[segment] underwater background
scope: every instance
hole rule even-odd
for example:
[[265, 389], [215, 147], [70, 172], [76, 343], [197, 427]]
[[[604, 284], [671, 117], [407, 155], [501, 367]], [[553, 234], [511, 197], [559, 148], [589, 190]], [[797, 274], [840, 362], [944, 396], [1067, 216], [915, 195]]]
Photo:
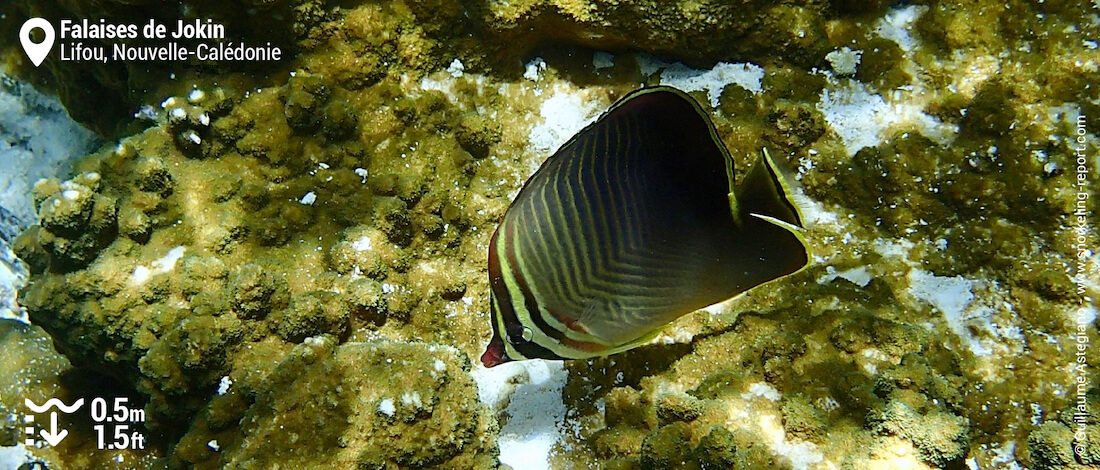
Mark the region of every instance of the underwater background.
[[[1100, 3], [1062, 0], [1001, 2], [488, 0], [477, 1], [253, 0], [162, 2], [142, 0], [15, 0], [0, 6], [0, 313], [0, 468], [162, 468], [719, 469], [1100, 469], [1100, 405], [1095, 298], [1100, 288], [1092, 188], [1099, 175]], [[640, 86], [660, 83], [689, 92], [709, 113], [741, 177], [764, 148], [791, 174], [813, 258], [809, 268], [673, 322], [652, 345], [594, 360], [513, 362], [487, 370], [476, 361], [492, 334], [486, 261], [490, 237], [520, 187], [549, 155], [619, 98]], [[55, 52], [36, 68], [19, 47], [19, 27], [29, 17], [88, 19], [130, 23], [212, 20], [225, 26], [228, 41], [279, 46], [284, 58], [265, 62], [61, 62]], [[126, 397], [143, 418], [129, 429], [145, 437], [144, 449], [101, 449], [88, 414], [61, 417], [69, 435], [59, 445], [26, 444], [30, 401]]]

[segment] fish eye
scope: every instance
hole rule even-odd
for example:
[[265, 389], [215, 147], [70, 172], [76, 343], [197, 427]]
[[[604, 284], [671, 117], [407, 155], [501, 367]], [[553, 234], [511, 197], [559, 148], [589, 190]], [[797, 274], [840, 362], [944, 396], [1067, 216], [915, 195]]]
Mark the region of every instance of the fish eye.
[[532, 333], [530, 329], [526, 327], [518, 327], [518, 324], [517, 327], [508, 329], [508, 338], [510, 343], [515, 344], [521, 344], [530, 340]]

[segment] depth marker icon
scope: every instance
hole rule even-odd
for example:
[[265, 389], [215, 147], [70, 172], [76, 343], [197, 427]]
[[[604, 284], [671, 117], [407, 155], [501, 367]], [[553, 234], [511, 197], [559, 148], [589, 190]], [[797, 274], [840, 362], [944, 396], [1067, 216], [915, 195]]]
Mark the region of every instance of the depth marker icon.
[[[82, 406], [84, 402], [84, 398], [78, 399], [72, 406], [66, 406], [63, 402], [56, 398], [51, 398], [40, 406], [31, 401], [29, 398], [25, 398], [25, 404], [34, 414], [43, 413], [55, 406], [62, 412], [68, 414], [74, 412]], [[69, 431], [62, 429], [58, 431], [58, 426], [57, 411], [50, 411], [50, 430], [42, 429], [40, 432], [41, 437], [51, 446], [55, 446], [61, 442], [67, 435]], [[28, 435], [33, 435], [34, 427], [28, 425], [25, 429]], [[32, 437], [27, 439], [26, 445], [30, 446], [34, 446], [34, 438]], [[27, 416], [26, 423], [29, 424], [33, 422], [33, 416]]]

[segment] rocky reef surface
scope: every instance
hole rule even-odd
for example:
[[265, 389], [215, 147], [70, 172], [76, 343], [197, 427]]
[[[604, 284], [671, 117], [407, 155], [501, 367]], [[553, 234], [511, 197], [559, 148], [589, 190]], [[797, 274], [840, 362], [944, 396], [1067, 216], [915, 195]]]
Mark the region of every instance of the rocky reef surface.
[[[15, 445], [22, 430], [22, 397], [126, 395], [143, 405], [150, 444], [144, 451], [94, 449], [90, 427], [72, 423], [73, 442], [30, 452], [53, 468], [97, 468], [109, 461], [126, 468], [757, 468], [764, 469], [1093, 468], [1100, 465], [1096, 353], [1075, 356], [1082, 337], [1096, 339], [1098, 268], [1094, 249], [1079, 255], [1077, 213], [1094, 223], [1093, 201], [1078, 206], [1079, 180], [1096, 181], [1100, 19], [1094, 6], [1072, 2], [779, 2], [738, 1], [612, 2], [582, 0], [339, 2], [200, 2], [185, 5], [179, 16], [222, 20], [236, 40], [282, 37], [290, 57], [276, 64], [54, 65], [32, 70], [12, 44], [3, 44], [6, 67], [55, 91], [77, 119], [120, 139], [74, 162], [72, 174], [39, 181], [30, 195], [40, 221], [12, 242], [32, 273], [18, 300], [35, 326], [5, 327], [3, 409], [5, 446]], [[589, 362], [509, 364], [489, 371], [472, 363], [490, 337], [486, 250], [495, 225], [524, 181], [552, 151], [619, 97], [644, 83], [684, 88], [706, 105], [741, 174], [765, 146], [792, 171], [815, 260], [806, 270], [676, 321], [653, 345]], [[18, 3], [22, 16], [94, 15], [143, 21], [153, 14], [139, 2], [99, 2], [95, 11], [78, 1]], [[1078, 135], [1091, 149], [1078, 171]], [[136, 110], [152, 126], [134, 132]], [[63, 357], [48, 351], [44, 330]]]

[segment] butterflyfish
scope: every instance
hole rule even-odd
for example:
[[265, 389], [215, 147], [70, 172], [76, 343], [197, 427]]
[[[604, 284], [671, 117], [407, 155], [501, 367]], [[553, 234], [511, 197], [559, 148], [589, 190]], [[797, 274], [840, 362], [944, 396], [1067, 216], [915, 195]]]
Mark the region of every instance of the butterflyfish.
[[490, 240], [488, 267], [491, 289], [492, 338], [480, 360], [488, 367], [520, 359], [578, 359], [615, 354], [650, 342], [668, 323], [684, 315], [731, 298], [754, 287], [799, 271], [809, 263], [809, 252], [801, 233], [803, 222], [780, 170], [765, 149], [738, 187], [734, 183], [734, 162], [705, 110], [687, 94], [670, 86], [642, 88], [626, 95], [551, 155], [521, 188]]

